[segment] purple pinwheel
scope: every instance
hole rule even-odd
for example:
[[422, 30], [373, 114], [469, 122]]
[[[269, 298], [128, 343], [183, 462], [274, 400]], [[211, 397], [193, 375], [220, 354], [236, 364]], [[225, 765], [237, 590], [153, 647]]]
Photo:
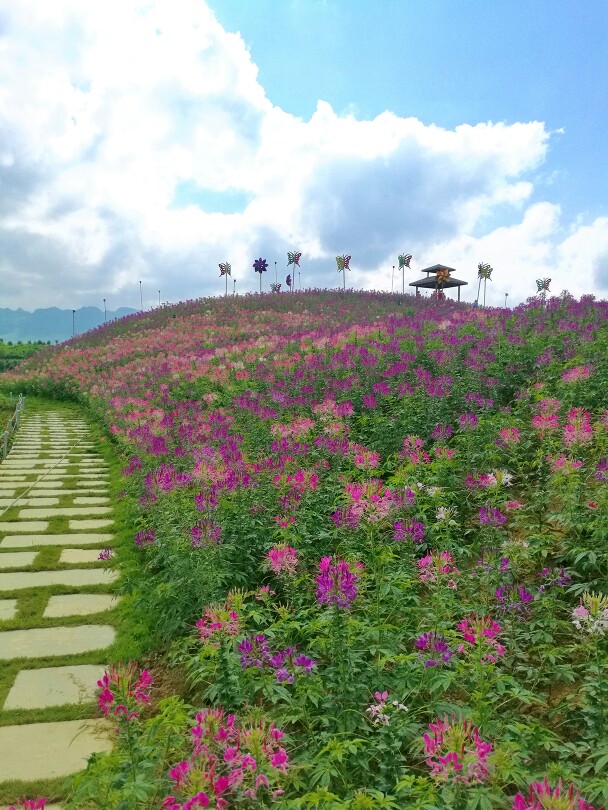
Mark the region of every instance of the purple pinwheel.
[[262, 291], [262, 273], [267, 271], [268, 265], [267, 261], [260, 257], [253, 262], [254, 271], [260, 274], [260, 294]]

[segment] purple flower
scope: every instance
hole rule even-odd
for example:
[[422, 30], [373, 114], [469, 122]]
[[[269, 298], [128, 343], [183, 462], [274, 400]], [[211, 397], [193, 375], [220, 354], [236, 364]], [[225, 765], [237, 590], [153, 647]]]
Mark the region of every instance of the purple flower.
[[404, 521], [398, 521], [393, 524], [393, 541], [400, 542], [408, 540], [408, 539], [417, 544], [422, 543], [424, 539], [424, 525], [418, 521], [412, 520], [408, 520]]
[[424, 661], [424, 667], [427, 668], [444, 664], [448, 664], [453, 655], [444, 636], [435, 632], [425, 632], [420, 635], [413, 644], [420, 650], [419, 659]]
[[476, 414], [472, 413], [464, 413], [459, 416], [459, 422], [461, 430], [465, 430], [468, 428], [475, 428], [478, 424], [478, 418]]
[[144, 545], [153, 543], [155, 539], [155, 535], [153, 530], [148, 529], [139, 531], [135, 536], [134, 540], [136, 545], [139, 547], [145, 546]]
[[356, 583], [359, 577], [351, 571], [348, 563], [343, 559], [339, 559], [334, 565], [330, 557], [323, 557], [319, 563], [319, 575], [316, 580], [317, 586], [317, 600], [319, 604], [335, 605], [340, 608], [348, 608], [356, 598], [358, 594]]
[[435, 440], [446, 440], [450, 438], [453, 433], [453, 428], [449, 425], [437, 424], [431, 434], [431, 438]]
[[367, 394], [363, 396], [363, 403], [366, 408], [371, 409], [375, 409], [377, 406], [376, 397], [372, 394]]
[[478, 514], [478, 519], [481, 524], [490, 525], [496, 527], [502, 526], [506, 521], [506, 517], [495, 507], [480, 507]]

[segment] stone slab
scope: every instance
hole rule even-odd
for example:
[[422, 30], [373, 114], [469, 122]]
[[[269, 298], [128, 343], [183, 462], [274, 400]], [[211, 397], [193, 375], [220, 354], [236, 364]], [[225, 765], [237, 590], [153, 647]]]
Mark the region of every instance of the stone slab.
[[[0, 495], [7, 498], [14, 498], [17, 490], [13, 488], [14, 489], [10, 489], [2, 484], [4, 483], [0, 483]], [[10, 485], [13, 486], [15, 485]]]
[[[87, 563], [96, 562], [100, 562], [99, 555], [102, 550], [98, 548], [90, 549], [71, 548], [62, 550], [59, 561], [60, 563], [71, 564]], [[0, 562], [1, 560], [3, 555], [0, 555]]]
[[96, 683], [104, 675], [105, 667], [98, 665], [78, 665], [74, 666], [50, 667], [28, 670], [20, 670], [4, 704], [4, 710], [27, 709], [35, 709], [72, 704], [88, 703], [95, 700], [97, 689]]
[[75, 587], [80, 587], [95, 584], [110, 584], [118, 578], [118, 572], [100, 568], [76, 569], [54, 571], [43, 571], [0, 573], [0, 592], [17, 590], [54, 585], [63, 585]]
[[82, 519], [80, 520], [68, 520], [68, 528], [75, 531], [108, 528], [114, 524], [114, 519]]
[[15, 617], [17, 610], [17, 599], [2, 599], [0, 602], [0, 621], [7, 621], [12, 619]]
[[105, 548], [113, 543], [115, 535], [103, 533], [82, 533], [80, 534], [55, 534], [51, 535], [39, 534], [7, 536], [0, 542], [0, 548], [26, 548], [40, 546], [63, 546], [67, 545], [76, 546], [80, 546], [97, 545]]
[[91, 516], [106, 515], [112, 513], [112, 508], [108, 506], [99, 506], [95, 507], [66, 507], [32, 508], [25, 508], [20, 510], [18, 516], [20, 519], [45, 518], [64, 517]]
[[[37, 484], [35, 487], [30, 490], [29, 495], [43, 496], [51, 496], [55, 497], [76, 495], [81, 496], [84, 492], [80, 489], [53, 489], [39, 488]], [[89, 490], [85, 490], [86, 494], [100, 498], [105, 498], [107, 502], [108, 488], [93, 488]]]
[[101, 505], [109, 503], [109, 498], [102, 496], [80, 496], [74, 498], [73, 501], [74, 505]]
[[20, 507], [28, 506], [33, 507], [45, 507], [56, 506], [59, 502], [58, 497], [21, 497], [19, 498], [0, 498], [0, 507], [6, 508], [11, 506], [14, 504]]
[[0, 569], [17, 568], [24, 568], [32, 565], [38, 552], [12, 552], [0, 554]]
[[99, 720], [76, 720], [51, 723], [39, 723], [0, 727], [0, 782], [11, 780], [29, 781], [65, 777], [84, 769], [91, 753], [111, 751], [113, 743], [112, 733], [106, 722]]
[[94, 614], [114, 609], [119, 601], [118, 597], [108, 594], [70, 594], [68, 595], [58, 595], [50, 597], [43, 615], [44, 618], [58, 618], [77, 615], [82, 616]]
[[115, 636], [115, 629], [108, 625], [91, 624], [69, 627], [41, 628], [0, 632], [0, 660], [70, 655], [105, 649], [113, 643]]
[[44, 533], [48, 527], [48, 521], [6, 521], [4, 522], [0, 520], [0, 534], [10, 534], [14, 532], [33, 533]]

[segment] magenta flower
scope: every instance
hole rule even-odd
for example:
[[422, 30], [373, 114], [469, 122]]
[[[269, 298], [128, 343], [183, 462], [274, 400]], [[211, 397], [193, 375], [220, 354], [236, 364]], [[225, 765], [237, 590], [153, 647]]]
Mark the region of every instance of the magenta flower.
[[43, 810], [48, 800], [47, 798], [38, 797], [31, 799], [24, 797], [18, 801], [18, 806], [12, 805], [9, 806], [8, 810]]
[[443, 719], [439, 718], [429, 725], [429, 733], [424, 734], [425, 752], [427, 756], [426, 762], [434, 778], [440, 781], [466, 785], [483, 783], [490, 775], [492, 745], [481, 739], [478, 728], [471, 725], [469, 720], [456, 719], [454, 714], [450, 720], [445, 714]]
[[568, 789], [564, 790], [561, 778], [554, 790], [551, 786], [546, 775], [542, 782], [534, 782], [530, 784], [527, 796], [518, 793], [514, 798], [511, 810], [594, 810], [593, 806], [580, 796], [580, 790], [576, 789], [574, 785], [570, 785]]
[[317, 600], [319, 604], [335, 605], [339, 608], [349, 608], [358, 595], [356, 584], [358, 576], [352, 572], [346, 560], [340, 559], [334, 564], [331, 557], [323, 557], [319, 563], [319, 575], [316, 580], [317, 586]]
[[413, 644], [421, 651], [418, 656], [424, 663], [425, 668], [449, 663], [454, 653], [450, 649], [444, 636], [436, 632], [425, 632], [420, 635]]
[[461, 643], [458, 648], [459, 653], [465, 652], [468, 648], [481, 647], [483, 653], [482, 660], [486, 663], [495, 664], [498, 658], [504, 656], [506, 649], [497, 639], [503, 628], [489, 616], [478, 616], [474, 614], [460, 622], [457, 626], [465, 643]]

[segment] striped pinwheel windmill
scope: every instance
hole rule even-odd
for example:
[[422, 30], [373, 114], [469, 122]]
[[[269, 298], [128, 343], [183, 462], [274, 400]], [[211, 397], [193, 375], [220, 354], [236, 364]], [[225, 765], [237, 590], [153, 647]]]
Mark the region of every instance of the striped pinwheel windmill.
[[479, 298], [481, 283], [482, 279], [484, 282], [484, 308], [486, 301], [486, 288], [487, 280], [491, 280], [491, 275], [494, 269], [487, 263], [480, 262], [478, 265], [478, 275], [479, 283], [478, 287], [477, 306], [479, 302]]
[[398, 259], [398, 266], [402, 273], [402, 294], [404, 294], [405, 284], [405, 268], [410, 268], [410, 263], [412, 258], [412, 254], [399, 254]]
[[543, 303], [545, 302], [546, 298], [546, 294], [549, 290], [549, 286], [551, 282], [551, 278], [545, 278], [536, 280], [537, 288], [537, 292], [539, 293]]
[[345, 290], [345, 274], [346, 270], [350, 270], [349, 264], [351, 257], [350, 255], [343, 255], [339, 256], [336, 256], [337, 272], [343, 272], [343, 280], [344, 292]]
[[254, 271], [260, 273], [260, 294], [262, 291], [262, 273], [267, 271], [268, 267], [268, 264], [266, 260], [260, 257], [253, 262]]
[[300, 283], [300, 290], [301, 286], [300, 265], [299, 263], [302, 253], [297, 251], [287, 253], [288, 259], [288, 263], [287, 268], [294, 264], [294, 275], [296, 266], [298, 269], [298, 279]]
[[231, 274], [231, 267], [230, 263], [226, 262], [219, 264], [220, 273], [220, 277], [225, 276], [226, 285], [226, 289], [225, 294], [227, 297], [228, 282], [228, 278]]

